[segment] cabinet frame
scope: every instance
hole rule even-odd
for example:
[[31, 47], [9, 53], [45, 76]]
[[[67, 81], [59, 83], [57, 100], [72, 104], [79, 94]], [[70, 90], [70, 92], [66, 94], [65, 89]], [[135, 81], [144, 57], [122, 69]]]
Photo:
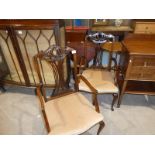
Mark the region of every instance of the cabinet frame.
[[[26, 67], [24, 60], [19, 44], [16, 34], [16, 31], [21, 30], [53, 30], [54, 35], [55, 39], [55, 43], [60, 46], [64, 47], [66, 45], [65, 38], [65, 28], [64, 21], [62, 20], [43, 20], [45, 19], [40, 20], [36, 19], [37, 20], [28, 20], [30, 19], [24, 20], [9, 20], [5, 19], [7, 20], [0, 20], [0, 30], [3, 30], [7, 32], [10, 38], [13, 48], [15, 52], [15, 55], [18, 61], [21, 72], [23, 76], [25, 82], [24, 83], [20, 82], [18, 82], [11, 80], [7, 80], [5, 79], [1, 82], [8, 84], [12, 84], [25, 86], [30, 87], [30, 86], [34, 86], [36, 87], [38, 85], [32, 84], [30, 82], [29, 75], [28, 75]], [[60, 33], [62, 27], [64, 27], [64, 40], [62, 44], [61, 31]], [[69, 67], [67, 62], [67, 81], [69, 81]], [[52, 85], [48, 85], [51, 87], [52, 87]]]

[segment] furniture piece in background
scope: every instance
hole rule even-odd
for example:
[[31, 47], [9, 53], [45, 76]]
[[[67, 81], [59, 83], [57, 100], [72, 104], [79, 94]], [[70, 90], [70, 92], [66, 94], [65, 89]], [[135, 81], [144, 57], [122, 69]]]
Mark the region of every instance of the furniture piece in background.
[[5, 90], [5, 89], [3, 85], [4, 85], [2, 82], [2, 81], [9, 73], [9, 69], [3, 54], [0, 46], [0, 86], [4, 92]]
[[[92, 22], [91, 28], [90, 26], [91, 31], [95, 31], [100, 32], [109, 33], [115, 35], [115, 38], [118, 40], [116, 41], [121, 41], [123, 40], [125, 35], [128, 33], [133, 31], [133, 28], [131, 27], [132, 21], [131, 19], [109, 19], [103, 20], [99, 19], [101, 20], [92, 20], [91, 24]], [[118, 24], [118, 21], [120, 21], [122, 22]]]
[[[123, 19], [121, 24], [120, 26], [116, 26], [116, 20], [114, 19], [65, 19], [66, 35], [66, 42], [68, 46], [72, 47], [77, 50], [77, 56], [79, 52], [81, 57], [81, 53], [83, 53], [84, 44], [85, 40], [85, 37], [87, 33], [87, 31], [91, 30], [97, 32], [102, 32], [109, 33], [115, 35], [115, 38], [117, 38], [117, 41], [122, 41], [124, 37], [128, 32], [132, 32], [133, 30], [133, 28], [131, 26], [132, 20], [128, 19]], [[91, 51], [92, 55], [90, 57], [92, 60], [94, 53], [95, 55], [95, 51]], [[91, 45], [91, 50], [93, 50], [93, 48]], [[94, 46], [95, 48], [95, 45]]]
[[[67, 19], [65, 20], [66, 26], [66, 40], [67, 46], [71, 47], [75, 49], [76, 49], [77, 53], [77, 56], [81, 56], [80, 57], [85, 55], [84, 50], [84, 45], [86, 33], [90, 27], [91, 23], [90, 25], [91, 20], [85, 19]], [[93, 59], [95, 52], [94, 48], [91, 44], [90, 46], [90, 50], [92, 51], [87, 57], [87, 61], [91, 61], [89, 60]]]
[[[55, 44], [59, 45], [63, 47], [65, 46], [65, 26], [63, 21], [61, 20], [0, 20], [0, 44], [2, 51], [3, 54], [5, 58], [10, 71], [8, 77], [7, 75], [3, 81], [3, 83], [9, 84], [13, 84], [25, 86], [32, 86], [36, 87], [39, 83], [39, 81], [33, 65], [32, 57], [40, 51], [42, 50], [46, 50], [50, 45]], [[42, 71], [41, 75], [43, 76], [43, 84], [47, 86], [53, 86], [54, 84], [54, 78], [50, 73], [50, 68], [43, 62], [44, 63], [40, 63], [40, 64]], [[64, 64], [65, 69], [64, 74], [65, 72], [66, 81], [68, 80], [67, 61], [66, 62], [65, 66]]]
[[[65, 59], [66, 56], [72, 51], [74, 56], [76, 51], [69, 48], [61, 48], [57, 46], [51, 46], [49, 49], [34, 56], [34, 60], [35, 68], [39, 78], [40, 84], [37, 88], [37, 93], [41, 103], [41, 110], [42, 110], [46, 125], [48, 133], [53, 135], [54, 134], [58, 135], [59, 134], [64, 134], [62, 135], [69, 134], [80, 134], [86, 131], [93, 126], [98, 123], [100, 124], [97, 134], [99, 134], [102, 129], [104, 126], [103, 117], [100, 113], [96, 112], [93, 106], [89, 103], [88, 99], [78, 92], [66, 90], [65, 88], [66, 88], [62, 81], [64, 80], [63, 74], [63, 66]], [[55, 79], [55, 87], [54, 92], [55, 92], [53, 97], [49, 97], [47, 98], [45, 89], [43, 83], [42, 85], [43, 80], [41, 76], [41, 69], [39, 65], [39, 60], [41, 61], [45, 61], [47, 64], [51, 66], [51, 71], [52, 69]]]
[[119, 106], [121, 103], [122, 98], [125, 93], [134, 94], [138, 94], [155, 95], [155, 45], [155, 35], [141, 34], [128, 34], [123, 42], [125, 52], [123, 52], [121, 57], [119, 66], [121, 71], [120, 76], [119, 83], [121, 91], [119, 102]]
[[153, 20], [149, 19], [144, 19], [146, 20], [142, 19], [144, 20], [140, 19], [142, 20], [133, 20], [132, 26], [134, 30], [134, 33], [139, 34], [155, 34], [155, 20], [151, 19]]
[[[86, 40], [84, 44], [85, 45], [84, 52], [87, 53], [92, 52], [87, 49], [87, 42], [88, 44], [91, 40], [92, 41], [97, 44], [96, 52], [93, 63], [91, 65], [89, 64], [85, 64], [85, 68], [83, 67], [80, 68], [80, 66], [78, 67], [82, 70], [80, 71], [79, 72], [78, 79], [76, 79], [76, 83], [80, 84], [79, 85], [79, 90], [82, 91], [88, 92], [93, 94], [93, 103], [94, 105], [98, 105], [97, 95], [100, 94], [112, 94], [113, 96], [113, 100], [111, 106], [111, 110], [114, 110], [113, 106], [118, 97], [119, 91], [117, 86], [117, 82], [115, 78], [115, 72], [113, 76], [111, 72], [111, 67], [105, 68], [102, 65], [102, 56], [103, 50], [101, 50], [101, 46], [99, 45], [98, 47], [98, 44], [103, 44], [109, 41], [113, 41], [113, 35], [107, 35], [103, 33], [96, 33], [92, 32], [86, 36]], [[76, 65], [78, 64], [76, 59], [74, 59], [74, 61]], [[99, 106], [97, 110], [99, 111]], [[85, 84], [86, 82], [87, 84], [87, 85]]]

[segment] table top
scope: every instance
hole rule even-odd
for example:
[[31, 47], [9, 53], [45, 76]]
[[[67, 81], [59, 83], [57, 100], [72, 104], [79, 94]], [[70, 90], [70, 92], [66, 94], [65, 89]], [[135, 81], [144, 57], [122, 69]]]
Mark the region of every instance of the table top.
[[101, 44], [101, 48], [105, 50], [108, 50], [110, 52], [121, 52], [122, 50], [122, 43], [121, 42], [117, 42], [109, 43], [111, 42], [107, 42], [103, 44]]
[[155, 55], [155, 40], [133, 40], [133, 41], [131, 40], [129, 41], [123, 41], [122, 43], [130, 54], [131, 55]]
[[155, 35], [153, 34], [141, 34], [129, 33], [124, 39], [123, 43], [122, 41], [123, 49], [125, 46], [125, 48], [129, 53], [131, 55], [155, 55]]

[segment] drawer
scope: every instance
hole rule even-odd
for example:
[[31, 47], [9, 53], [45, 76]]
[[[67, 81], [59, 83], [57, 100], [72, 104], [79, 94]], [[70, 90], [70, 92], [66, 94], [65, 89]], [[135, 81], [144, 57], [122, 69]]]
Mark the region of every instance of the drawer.
[[136, 57], [132, 57], [129, 61], [129, 63], [126, 75], [126, 79], [135, 80], [151, 80], [155, 81], [155, 57], [148, 57], [138, 56]]
[[151, 34], [155, 34], [155, 23], [137, 23], [135, 26], [134, 34], [135, 33], [144, 33]]

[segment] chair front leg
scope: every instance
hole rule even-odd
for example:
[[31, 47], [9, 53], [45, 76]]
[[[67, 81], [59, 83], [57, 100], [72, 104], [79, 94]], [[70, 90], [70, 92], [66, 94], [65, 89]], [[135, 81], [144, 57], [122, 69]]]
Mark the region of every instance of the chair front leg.
[[97, 135], [99, 135], [103, 128], [104, 128], [105, 124], [102, 120], [99, 124], [100, 124], [99, 128], [97, 132]]
[[115, 103], [118, 98], [118, 94], [112, 94], [113, 96], [113, 100], [111, 106], [111, 110], [114, 111], [114, 108], [113, 107]]
[[95, 110], [100, 113], [99, 104], [98, 103], [97, 94], [95, 93], [92, 94], [93, 98], [93, 105], [95, 106]]

